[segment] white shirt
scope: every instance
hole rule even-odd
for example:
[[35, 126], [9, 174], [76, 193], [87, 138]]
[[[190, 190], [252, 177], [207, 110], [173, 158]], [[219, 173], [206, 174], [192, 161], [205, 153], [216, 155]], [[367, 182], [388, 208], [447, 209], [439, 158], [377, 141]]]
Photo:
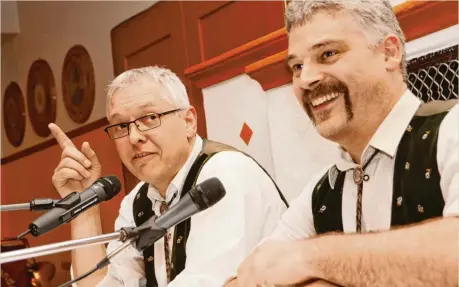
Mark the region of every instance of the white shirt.
[[[391, 222], [393, 183], [395, 157], [399, 143], [406, 129], [421, 103], [419, 99], [407, 90], [377, 130], [364, 150], [361, 163], [365, 163], [376, 149], [381, 150], [368, 165], [364, 172], [370, 176], [370, 181], [364, 183], [362, 203], [362, 230], [369, 231], [379, 231], [391, 229]], [[301, 239], [316, 235], [313, 219], [312, 206], [312, 191], [322, 176], [329, 170], [330, 185], [334, 186], [338, 174], [337, 169], [344, 171], [349, 171], [357, 166], [353, 161], [348, 153], [339, 148], [336, 164], [319, 173], [305, 188], [298, 198], [294, 200], [269, 239], [280, 240], [290, 240]], [[445, 204], [442, 216], [459, 215], [459, 163], [458, 126], [459, 112], [457, 104], [449, 112], [441, 124], [438, 138], [437, 155], [438, 170], [441, 176], [440, 184]], [[345, 178], [343, 189], [342, 215], [344, 232], [351, 233], [356, 231], [356, 214], [357, 186], [354, 182], [352, 172], [347, 172]]]
[[[186, 247], [187, 258], [185, 268], [173, 281], [167, 284], [165, 264], [164, 239], [161, 239], [154, 244], [155, 260], [155, 273], [159, 287], [189, 287], [211, 287], [222, 286], [227, 278], [236, 275], [238, 266], [262, 238], [269, 235], [273, 230], [286, 208], [271, 180], [253, 160], [241, 153], [230, 151], [224, 151], [215, 155], [205, 164], [200, 173], [196, 183], [201, 182], [212, 177], [217, 177], [222, 183], [226, 191], [225, 197], [210, 208], [192, 216], [191, 221], [191, 227]], [[146, 283], [144, 266], [143, 255], [134, 248], [130, 248], [117, 257], [110, 266], [108, 274], [98, 286], [142, 286]], [[186, 177], [192, 164], [197, 157], [202, 147], [202, 139], [197, 137], [192, 153], [183, 167], [172, 181], [166, 192], [166, 202], [170, 201], [176, 192], [182, 189]], [[141, 182], [122, 201], [119, 216], [115, 223], [115, 230], [128, 226], [135, 226], [132, 207], [134, 198], [138, 189], [145, 183]], [[154, 213], [159, 216], [159, 207], [164, 200], [157, 191], [150, 185], [147, 196], [152, 200]], [[113, 242], [108, 245], [107, 253], [118, 247], [121, 243]], [[172, 251], [172, 244], [174, 227], [167, 231], [171, 234], [169, 244]], [[180, 197], [176, 196], [171, 206], [179, 201]]]

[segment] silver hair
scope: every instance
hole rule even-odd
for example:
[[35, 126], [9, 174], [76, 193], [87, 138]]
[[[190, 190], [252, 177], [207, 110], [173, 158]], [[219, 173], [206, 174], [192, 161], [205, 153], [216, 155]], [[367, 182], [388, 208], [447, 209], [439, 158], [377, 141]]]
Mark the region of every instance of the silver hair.
[[168, 69], [156, 66], [149, 66], [140, 68], [128, 70], [117, 76], [107, 87], [106, 108], [108, 112], [109, 107], [110, 107], [113, 95], [118, 91], [129, 87], [133, 84], [143, 81], [147, 81], [153, 84], [157, 84], [162, 86], [169, 92], [162, 97], [176, 108], [188, 108], [190, 105], [189, 99], [184, 85], [175, 73]]
[[405, 36], [399, 24], [389, 0], [306, 0], [301, 1], [292, 1], [288, 6], [285, 13], [287, 33], [289, 33], [294, 28], [306, 24], [318, 12], [331, 12], [342, 11], [353, 17], [357, 24], [361, 26], [363, 32], [370, 43], [370, 47], [375, 47], [380, 44], [384, 37], [390, 34], [395, 34], [399, 39], [402, 45], [403, 55], [400, 67], [404, 81], [407, 82], [407, 76], [405, 42]]

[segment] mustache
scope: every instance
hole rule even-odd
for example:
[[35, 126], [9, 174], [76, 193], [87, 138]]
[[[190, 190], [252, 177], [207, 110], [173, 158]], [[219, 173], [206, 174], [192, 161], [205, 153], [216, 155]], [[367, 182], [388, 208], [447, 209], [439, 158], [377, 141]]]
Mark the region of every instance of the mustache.
[[321, 96], [333, 93], [340, 93], [345, 95], [349, 95], [349, 90], [347, 86], [342, 82], [337, 80], [325, 83], [321, 83], [318, 85], [312, 90], [304, 90], [302, 91], [302, 95], [303, 103], [306, 104], [311, 104], [312, 100], [320, 96]]

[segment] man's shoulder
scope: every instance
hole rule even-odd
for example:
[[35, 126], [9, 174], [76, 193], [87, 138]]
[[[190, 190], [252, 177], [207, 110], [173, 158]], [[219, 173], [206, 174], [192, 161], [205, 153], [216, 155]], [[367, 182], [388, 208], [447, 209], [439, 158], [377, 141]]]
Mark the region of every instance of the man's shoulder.
[[[336, 165], [332, 164], [330, 164], [323, 168], [312, 176], [310, 180], [307, 183], [303, 190], [302, 194], [306, 194], [308, 198], [309, 197], [312, 197], [313, 193], [318, 190], [318, 187], [320, 187], [324, 184], [326, 184], [330, 185], [330, 170], [334, 169]], [[333, 177], [333, 172], [332, 175]]]
[[231, 169], [232, 170], [239, 171], [243, 168], [249, 168], [262, 169], [253, 158], [242, 152], [238, 151], [220, 151], [220, 152], [213, 154], [210, 158], [205, 164], [205, 168], [210, 169], [217, 171], [221, 170], [223, 171]]
[[133, 202], [135, 197], [143, 186], [145, 185], [145, 182], [141, 181], [123, 198], [121, 205], [121, 208], [126, 205], [131, 206]]
[[[457, 127], [459, 124], [459, 120], [458, 122], [459, 116], [459, 105], [457, 104], [450, 109], [442, 122], [441, 126], [448, 126], [448, 128], [452, 127], [453, 126]], [[457, 130], [456, 128], [455, 132]]]

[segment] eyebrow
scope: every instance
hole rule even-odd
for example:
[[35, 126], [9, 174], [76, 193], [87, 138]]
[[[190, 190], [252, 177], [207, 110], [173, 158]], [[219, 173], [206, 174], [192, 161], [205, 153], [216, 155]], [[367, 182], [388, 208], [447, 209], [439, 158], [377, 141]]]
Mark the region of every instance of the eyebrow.
[[[156, 106], [150, 103], [146, 103], [141, 105], [137, 108], [144, 110], [143, 109], [154, 107]], [[122, 115], [118, 113], [115, 113], [110, 116], [111, 121], [112, 120], [115, 120], [123, 117], [122, 116]]]
[[[315, 44], [307, 50], [309, 51], [313, 51], [324, 47], [330, 45], [334, 44], [345, 45], [345, 41], [341, 40], [335, 40], [331, 39], [329, 40], [325, 40]], [[287, 64], [287, 66], [290, 61], [295, 59], [299, 57], [298, 56], [294, 54], [290, 54], [286, 57], [285, 62]]]

